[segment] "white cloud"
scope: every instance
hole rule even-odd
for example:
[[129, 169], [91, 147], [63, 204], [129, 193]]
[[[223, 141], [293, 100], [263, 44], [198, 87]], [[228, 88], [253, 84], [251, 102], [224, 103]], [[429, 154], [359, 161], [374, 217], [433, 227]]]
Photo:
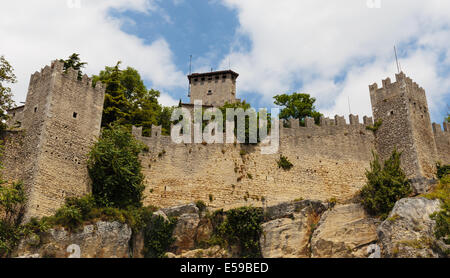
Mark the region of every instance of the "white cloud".
[[[403, 70], [426, 89], [433, 120], [442, 121], [440, 117], [447, 110], [444, 96], [450, 94], [450, 28], [450, 1], [432, 0], [428, 1], [394, 0], [381, 0], [381, 8], [377, 9], [368, 8], [366, 0], [337, 1], [333, 0], [284, 0], [280, 1], [262, 0], [223, 0], [224, 5], [237, 10], [240, 24], [236, 36], [237, 40], [246, 35], [251, 41], [251, 50], [233, 50], [222, 62], [222, 67], [227, 66], [229, 57], [233, 62], [233, 68], [240, 73], [238, 86], [241, 92], [256, 92], [262, 94], [265, 102], [272, 102], [273, 95], [284, 92], [303, 91], [310, 93], [318, 99], [319, 108], [330, 116], [336, 114], [348, 114], [348, 96], [353, 112], [362, 116], [371, 113], [368, 85], [392, 75], [396, 72], [392, 45], [397, 44], [401, 51], [406, 51], [401, 60]], [[345, 77], [335, 82], [340, 75]]]
[[[111, 17], [108, 12], [112, 9], [122, 12], [128, 10], [149, 14], [159, 10], [154, 1], [146, 0], [117, 0], [113, 1], [99, 0], [93, 1], [81, 0], [64, 1], [58, 0], [34, 1], [17, 0], [4, 2], [0, 11], [0, 51], [15, 68], [15, 72], [19, 81], [13, 88], [16, 101], [24, 101], [26, 96], [29, 78], [31, 74], [58, 58], [65, 58], [74, 52], [81, 54], [82, 60], [89, 63], [84, 72], [95, 75], [107, 65], [113, 65], [120, 59], [123, 63], [123, 67], [130, 66], [135, 67], [145, 79], [149, 81], [153, 87], [163, 90], [185, 87], [185, 76], [175, 66], [169, 44], [162, 37], [146, 38], [152, 44], [145, 44], [143, 40], [120, 30], [123, 23], [129, 19], [120, 19]], [[169, 102], [169, 97], [163, 97]]]

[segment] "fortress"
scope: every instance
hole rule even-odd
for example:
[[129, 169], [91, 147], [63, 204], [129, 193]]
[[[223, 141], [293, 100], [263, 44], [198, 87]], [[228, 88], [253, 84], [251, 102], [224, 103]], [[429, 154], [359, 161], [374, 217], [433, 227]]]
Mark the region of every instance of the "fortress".
[[[260, 151], [261, 145], [225, 144], [174, 144], [170, 137], [161, 135], [161, 127], [152, 127], [151, 137], [142, 137], [142, 128], [133, 127], [133, 135], [149, 147], [149, 151], [142, 153], [141, 157], [146, 186], [144, 204], [165, 207], [201, 200], [215, 208], [226, 208], [247, 205], [264, 206], [297, 199], [345, 200], [353, 198], [366, 182], [365, 171], [369, 167], [373, 149], [379, 154], [381, 159], [386, 159], [395, 147], [402, 152], [402, 166], [417, 193], [425, 191], [435, 178], [436, 162], [450, 164], [450, 131], [448, 122], [443, 125], [431, 124], [425, 91], [401, 72], [393, 84], [390, 79], [383, 80], [381, 89], [375, 84], [369, 86], [374, 119], [365, 116], [361, 124], [357, 115], [350, 115], [350, 124], [340, 115], [333, 119], [321, 118], [320, 125], [315, 125], [313, 119], [307, 118], [305, 127], [301, 127], [298, 120], [290, 120], [288, 129], [280, 124], [280, 146], [278, 154], [262, 155]], [[90, 182], [87, 171], [87, 155], [92, 145], [99, 136], [105, 90], [99, 82], [93, 89], [91, 80], [85, 75], [78, 81], [78, 71], [70, 69], [64, 74], [62, 62], [55, 61], [50, 65], [32, 75], [25, 105], [7, 112], [11, 117], [8, 123], [10, 129], [2, 134], [5, 146], [2, 161], [4, 166], [3, 175], [6, 180], [23, 180], [28, 198], [26, 217], [51, 215], [64, 204], [65, 197], [81, 196], [90, 192]], [[182, 106], [192, 108], [194, 100], [201, 99], [207, 107], [221, 106], [226, 102], [236, 102], [236, 81], [239, 75], [232, 71], [215, 72], [189, 75], [191, 103]], [[277, 163], [281, 153], [295, 165], [288, 171], [279, 168]], [[377, 121], [382, 123], [376, 132], [366, 129]]]

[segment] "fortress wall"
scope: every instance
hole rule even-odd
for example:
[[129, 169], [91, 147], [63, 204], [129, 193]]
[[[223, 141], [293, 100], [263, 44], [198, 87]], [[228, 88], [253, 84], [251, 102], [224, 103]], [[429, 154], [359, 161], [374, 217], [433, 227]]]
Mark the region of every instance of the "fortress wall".
[[[374, 148], [374, 137], [372, 132], [367, 130], [363, 124], [355, 123], [348, 125], [340, 120], [329, 126], [315, 126], [284, 128], [280, 130], [280, 148], [277, 154], [261, 155], [261, 145], [221, 144], [173, 144], [169, 136], [141, 137], [139, 130], [134, 129], [135, 136], [149, 146], [149, 151], [141, 156], [146, 183], [145, 204], [166, 207], [198, 200], [202, 200], [212, 207], [227, 208], [245, 205], [268, 205], [300, 198], [326, 200], [333, 197], [341, 200], [350, 198], [365, 184], [365, 169], [369, 167], [369, 163], [372, 158], [371, 152]], [[279, 168], [277, 164], [280, 154], [285, 155], [295, 165], [288, 171]], [[241, 156], [241, 149], [247, 154]], [[208, 200], [211, 194], [213, 201]]]
[[442, 130], [440, 125], [435, 123], [433, 123], [433, 127], [434, 137], [437, 149], [438, 159], [442, 164], [450, 164], [450, 128], [449, 123], [445, 122], [443, 123], [444, 129], [445, 130]]
[[24, 131], [3, 131], [0, 137], [1, 142], [2, 140], [3, 148], [1, 158], [1, 163], [3, 167], [1, 171], [1, 178], [10, 182], [17, 181], [22, 181], [26, 178], [24, 168], [26, 161], [31, 159], [26, 152], [27, 148], [25, 148], [26, 144], [26, 139]]

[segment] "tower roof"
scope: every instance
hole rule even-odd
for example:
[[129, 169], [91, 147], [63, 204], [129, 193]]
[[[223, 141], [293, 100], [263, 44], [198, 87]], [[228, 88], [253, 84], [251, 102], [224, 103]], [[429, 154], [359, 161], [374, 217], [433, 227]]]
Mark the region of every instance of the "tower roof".
[[215, 71], [203, 73], [193, 73], [189, 75], [188, 74], [188, 79], [202, 77], [212, 76], [224, 74], [229, 74], [229, 73], [236, 78], [240, 75], [239, 74], [231, 70], [226, 70], [222, 71]]

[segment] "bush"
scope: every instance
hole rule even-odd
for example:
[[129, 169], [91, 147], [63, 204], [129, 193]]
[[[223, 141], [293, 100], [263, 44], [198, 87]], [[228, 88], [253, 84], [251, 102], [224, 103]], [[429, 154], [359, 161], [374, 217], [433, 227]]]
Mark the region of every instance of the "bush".
[[367, 183], [361, 190], [361, 200], [362, 204], [369, 213], [373, 215], [379, 216], [383, 219], [387, 217], [388, 214], [394, 206], [396, 201], [407, 196], [411, 193], [411, 187], [405, 175], [400, 166], [400, 161], [401, 153], [394, 150], [390, 158], [384, 162], [384, 166], [382, 168], [377, 155], [374, 153], [374, 159], [370, 165], [370, 171], [366, 171]]
[[280, 159], [277, 162], [279, 168], [283, 168], [285, 170], [290, 170], [293, 166], [293, 164], [287, 159], [288, 158], [282, 155], [280, 155]]
[[173, 231], [175, 227], [177, 222], [175, 218], [171, 218], [168, 222], [163, 217], [159, 215], [155, 217], [152, 217], [145, 228], [144, 233], [144, 258], [163, 258], [170, 247], [175, 241], [175, 239], [173, 236]]
[[94, 146], [89, 155], [88, 169], [92, 182], [92, 186], [93, 194], [99, 206], [106, 207], [115, 207], [124, 209], [130, 206], [138, 207], [142, 207], [143, 192], [145, 188], [143, 183], [144, 177], [141, 171], [142, 167], [139, 158], [139, 154], [143, 150], [144, 146], [133, 138], [132, 134], [126, 128], [115, 125], [103, 130], [101, 138]]
[[450, 173], [439, 174], [439, 166], [438, 168], [438, 176], [440, 176], [440, 182], [433, 192], [424, 195], [424, 197], [431, 199], [439, 199], [442, 203], [440, 211], [432, 214], [430, 217], [437, 222], [436, 224], [434, 232], [436, 239], [442, 239], [446, 244], [450, 244]]
[[450, 175], [450, 165], [441, 165], [441, 163], [437, 163], [437, 177], [440, 179], [447, 175]]
[[242, 208], [233, 209], [226, 212], [220, 211], [216, 213], [212, 216], [212, 222], [216, 224], [213, 237], [212, 242], [238, 246], [240, 250], [240, 256], [246, 258], [257, 258], [261, 257], [261, 250], [259, 242], [262, 232], [261, 224], [263, 220], [263, 212], [261, 208], [247, 207], [240, 207]]

